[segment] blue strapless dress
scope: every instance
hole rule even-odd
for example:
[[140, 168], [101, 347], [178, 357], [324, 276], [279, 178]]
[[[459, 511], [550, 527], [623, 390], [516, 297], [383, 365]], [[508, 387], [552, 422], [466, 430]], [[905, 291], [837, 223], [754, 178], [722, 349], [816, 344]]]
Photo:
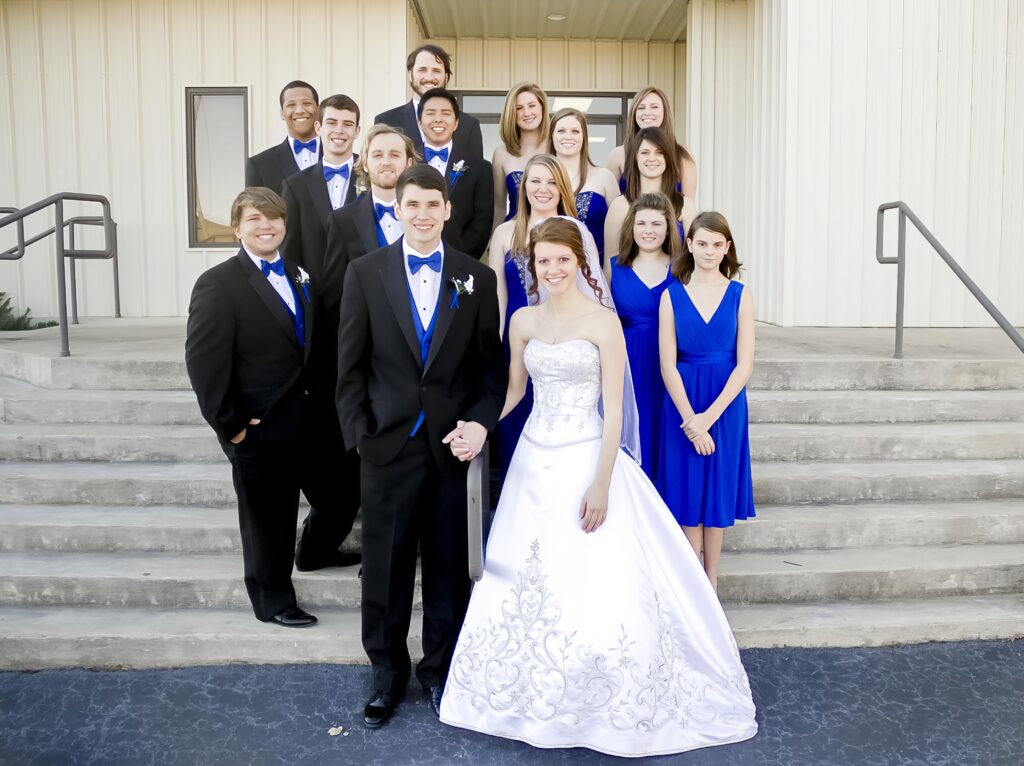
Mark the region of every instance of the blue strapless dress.
[[652, 481], [656, 481], [663, 404], [666, 397], [666, 391], [660, 371], [658, 324], [661, 295], [673, 279], [669, 271], [661, 283], [653, 288], [648, 287], [629, 266], [619, 266], [617, 257], [613, 257], [611, 263], [611, 291], [623, 330], [639, 417], [639, 430], [642, 467]]
[[[508, 467], [533, 404], [532, 384], [528, 380], [524, 398], [497, 426], [498, 461], [499, 475], [503, 482]], [[506, 369], [510, 361], [509, 326], [512, 315], [519, 309], [529, 304], [526, 289], [526, 261], [524, 257], [516, 257], [506, 252], [505, 269], [506, 290], [508, 299], [503, 332], [503, 346]]]
[[604, 263], [604, 227], [608, 209], [607, 201], [602, 194], [592, 191], [583, 191], [576, 195], [575, 201], [578, 219], [586, 226], [594, 238], [598, 251], [602, 268]]
[[[747, 398], [744, 388], [710, 429], [716, 452], [709, 456], [699, 455], [680, 427], [680, 416], [668, 394], [664, 396], [657, 486], [678, 523], [684, 526], [730, 527], [737, 520], [755, 516], [749, 447]], [[704, 412], [720, 394], [735, 367], [739, 304], [744, 286], [738, 282], [730, 283], [722, 300], [709, 322], [705, 323], [680, 281], [673, 280], [667, 288], [674, 312], [677, 342], [677, 367], [694, 412]]]
[[518, 190], [522, 181], [523, 171], [512, 171], [506, 175], [505, 179], [508, 201], [508, 212], [505, 219], [507, 221], [515, 217], [517, 212], [518, 198]]

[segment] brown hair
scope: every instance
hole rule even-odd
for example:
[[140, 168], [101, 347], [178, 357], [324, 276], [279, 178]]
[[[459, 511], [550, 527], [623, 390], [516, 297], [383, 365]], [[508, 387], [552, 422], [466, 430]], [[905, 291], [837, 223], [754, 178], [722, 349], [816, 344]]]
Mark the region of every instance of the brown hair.
[[535, 246], [540, 243], [551, 243], [566, 246], [573, 252], [578, 267], [587, 283], [593, 291], [601, 305], [606, 306], [603, 291], [589, 267], [579, 226], [576, 222], [562, 218], [553, 217], [541, 222], [531, 231], [527, 248], [527, 258], [528, 268], [531, 278], [530, 295], [536, 295], [538, 291], [538, 282], [535, 263]]
[[514, 229], [510, 244], [510, 252], [522, 252], [526, 248], [529, 228], [529, 220], [532, 207], [526, 193], [526, 182], [532, 167], [542, 165], [548, 169], [554, 177], [560, 197], [557, 209], [558, 214], [576, 218], [575, 199], [564, 167], [554, 156], [547, 154], [539, 154], [531, 158], [526, 164], [517, 193], [518, 198]]
[[576, 108], [568, 107], [560, 110], [552, 115], [549, 125], [548, 152], [557, 157], [557, 152], [554, 145], [554, 130], [557, 123], [567, 117], [574, 117], [579, 121], [582, 131], [582, 144], [580, 153], [579, 180], [575, 192], [579, 193], [585, 183], [589, 167], [596, 167], [589, 154], [588, 126], [585, 114]]
[[239, 226], [244, 208], [252, 207], [270, 219], [279, 218], [283, 220], [287, 220], [287, 207], [285, 202], [279, 194], [266, 187], [248, 187], [236, 196], [231, 207], [231, 225], [233, 229]]
[[396, 187], [396, 196], [399, 204], [401, 204], [405, 187], [409, 185], [413, 185], [424, 190], [436, 190], [441, 192], [444, 203], [449, 201], [447, 183], [442, 175], [430, 165], [419, 163], [406, 168], [399, 176]]
[[516, 121], [516, 100], [521, 93], [528, 92], [537, 97], [542, 109], [540, 127], [542, 143], [547, 141], [549, 130], [548, 120], [549, 116], [549, 110], [547, 96], [540, 86], [531, 82], [520, 82], [512, 87], [507, 94], [499, 124], [501, 139], [506, 149], [513, 155], [517, 157], [521, 156], [521, 132]]
[[367, 164], [371, 145], [373, 140], [380, 135], [391, 134], [400, 136], [404, 144], [407, 157], [412, 159], [414, 163], [421, 162], [421, 157], [412, 140], [400, 129], [381, 123], [372, 126], [368, 131], [362, 146], [362, 151], [355, 166], [355, 170], [357, 177], [357, 186], [362, 186], [369, 189], [370, 184]]
[[739, 274], [742, 265], [738, 260], [736, 248], [728, 222], [722, 214], [714, 211], [707, 211], [699, 214], [692, 222], [687, 233], [687, 239], [683, 244], [681, 255], [672, 265], [672, 274], [684, 284], [688, 284], [695, 268], [695, 262], [693, 254], [688, 244], [700, 229], [720, 234], [729, 242], [729, 247], [719, 267], [719, 271], [730, 280]]
[[359, 107], [355, 101], [350, 97], [344, 94], [335, 94], [324, 99], [319, 105], [317, 121], [322, 124], [326, 108], [333, 108], [339, 110], [346, 110], [354, 112], [356, 119], [356, 126], [360, 124], [361, 115]]
[[[665, 92], [655, 86], [648, 86], [637, 93], [633, 100], [628, 114], [625, 137], [626, 143], [640, 129], [637, 123], [636, 114], [640, 103], [649, 95], [653, 94], [659, 97], [663, 106], [663, 120], [660, 127], [675, 141], [675, 133], [672, 112]], [[680, 144], [676, 141], [677, 150], [681, 161], [685, 159], [693, 161], [692, 155]], [[681, 163], [679, 180], [681, 181]]]
[[659, 213], [665, 217], [667, 227], [666, 236], [661, 246], [662, 251], [669, 255], [673, 263], [681, 252], [682, 244], [671, 203], [667, 197], [660, 193], [640, 194], [630, 205], [621, 230], [619, 246], [618, 265], [630, 267], [640, 251], [633, 234], [633, 229], [637, 215], [640, 211], [649, 210]]
[[638, 153], [644, 140], [653, 145], [665, 156], [666, 167], [661, 179], [661, 191], [671, 202], [677, 218], [684, 204], [684, 197], [678, 186], [677, 170], [679, 166], [679, 157], [674, 139], [661, 128], [644, 128], [634, 134], [625, 146], [624, 177], [626, 181], [624, 194], [627, 200], [631, 202], [640, 195], [641, 177], [637, 161]]
[[407, 72], [411, 73], [415, 65], [415, 60], [421, 52], [426, 52], [430, 54], [443, 65], [445, 73], [445, 85], [453, 74], [451, 66], [451, 56], [441, 47], [431, 44], [427, 44], [418, 47], [411, 52], [407, 58]]

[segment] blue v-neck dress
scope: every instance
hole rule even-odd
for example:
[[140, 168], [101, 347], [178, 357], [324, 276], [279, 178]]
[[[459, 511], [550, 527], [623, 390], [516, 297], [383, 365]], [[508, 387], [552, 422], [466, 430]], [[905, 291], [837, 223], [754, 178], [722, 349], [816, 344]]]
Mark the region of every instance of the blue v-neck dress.
[[[667, 393], [664, 398], [657, 486], [678, 523], [684, 526], [729, 527], [739, 520], [755, 516], [750, 459], [746, 389], [737, 395], [709, 431], [716, 448], [711, 456], [700, 456], [682, 430], [679, 413]], [[695, 412], [704, 412], [721, 393], [736, 364], [738, 313], [743, 284], [732, 281], [710, 321], [705, 322], [680, 281], [674, 279], [667, 289], [674, 313], [677, 342], [677, 367], [688, 398]]]
[[630, 266], [621, 266], [615, 256], [611, 262], [611, 292], [624, 334], [639, 419], [640, 452], [641, 466], [653, 483], [657, 472], [662, 410], [666, 392], [660, 370], [658, 335], [659, 308], [661, 295], [673, 279], [668, 271], [664, 280], [653, 288], [644, 283]]

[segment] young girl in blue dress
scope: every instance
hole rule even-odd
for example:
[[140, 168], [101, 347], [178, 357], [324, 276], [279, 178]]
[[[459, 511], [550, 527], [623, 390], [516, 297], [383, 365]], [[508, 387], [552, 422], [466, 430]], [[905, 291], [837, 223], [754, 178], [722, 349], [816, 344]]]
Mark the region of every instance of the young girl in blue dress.
[[563, 108], [551, 117], [548, 152], [557, 157], [565, 169], [575, 194], [575, 201], [578, 219], [587, 227], [595, 241], [602, 266], [604, 265], [604, 228], [609, 203], [621, 194], [609, 169], [595, 166], [590, 157], [587, 119], [582, 112], [574, 108]]
[[674, 278], [669, 270], [673, 256], [680, 256], [681, 243], [671, 204], [661, 193], [640, 194], [630, 206], [624, 223], [618, 256], [608, 260], [605, 271], [624, 333], [639, 421], [641, 466], [652, 481], [656, 481], [663, 407], [666, 391], [661, 375], [659, 351], [659, 307], [662, 294]]
[[[526, 253], [530, 230], [541, 221], [556, 215], [576, 216], [573, 193], [565, 170], [555, 157], [545, 154], [533, 156], [524, 166], [523, 180], [517, 192], [516, 216], [496, 227], [491, 239], [488, 263], [496, 274], [499, 309], [506, 363], [510, 360], [508, 330], [511, 317], [518, 309], [528, 305], [528, 285], [530, 281]], [[525, 423], [532, 407], [532, 388], [528, 387], [523, 401], [500, 422], [497, 429], [498, 472], [503, 479]]]
[[664, 403], [657, 487], [702, 562], [712, 586], [716, 588], [724, 531], [738, 520], [755, 516], [750, 464], [746, 386], [754, 365], [754, 302], [750, 290], [734, 279], [741, 268], [727, 219], [717, 212], [704, 212], [693, 220], [680, 257], [672, 268], [674, 278], [660, 299], [659, 338], [661, 370], [667, 393]]
[[499, 129], [502, 145], [496, 148], [492, 157], [492, 170], [494, 189], [494, 208], [493, 227], [497, 227], [501, 222], [513, 219], [517, 211], [518, 191], [526, 164], [533, 156], [546, 152], [548, 142], [549, 120], [548, 100], [546, 94], [537, 84], [529, 82], [519, 82], [508, 91], [500, 120]]

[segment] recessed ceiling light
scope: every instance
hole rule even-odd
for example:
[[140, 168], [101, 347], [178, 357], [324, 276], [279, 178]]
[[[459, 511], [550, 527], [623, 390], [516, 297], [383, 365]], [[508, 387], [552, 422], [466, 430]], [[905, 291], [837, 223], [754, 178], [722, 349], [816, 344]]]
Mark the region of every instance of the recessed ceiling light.
[[567, 15], [563, 13], [554, 13], [546, 15], [549, 21], [558, 22], [567, 20]]

